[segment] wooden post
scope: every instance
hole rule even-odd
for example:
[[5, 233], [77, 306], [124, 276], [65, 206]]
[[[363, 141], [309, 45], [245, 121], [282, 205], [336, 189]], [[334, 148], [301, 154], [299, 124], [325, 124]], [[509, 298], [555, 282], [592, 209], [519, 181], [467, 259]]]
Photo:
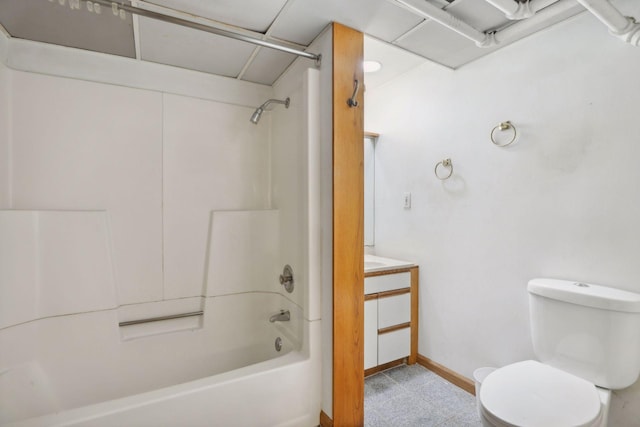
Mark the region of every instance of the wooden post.
[[[364, 90], [362, 65], [363, 57], [363, 33], [335, 23], [333, 27], [333, 425], [337, 427], [358, 427], [364, 425], [364, 260], [364, 242], [363, 238], [364, 200], [363, 140], [364, 136]], [[347, 104], [348, 100], [353, 97], [356, 79], [359, 87], [355, 99], [357, 106]]]

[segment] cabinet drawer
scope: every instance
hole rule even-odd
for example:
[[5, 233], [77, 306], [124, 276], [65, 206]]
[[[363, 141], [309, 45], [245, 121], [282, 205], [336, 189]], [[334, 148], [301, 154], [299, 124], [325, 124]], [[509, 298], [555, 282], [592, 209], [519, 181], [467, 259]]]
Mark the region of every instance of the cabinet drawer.
[[410, 352], [410, 334], [411, 328], [406, 328], [391, 332], [378, 335], [378, 364], [382, 364], [386, 363], [409, 356]]
[[404, 294], [378, 298], [378, 328], [380, 329], [400, 324], [406, 323], [411, 321], [411, 293], [406, 293]]
[[365, 294], [377, 293], [397, 289], [410, 287], [411, 283], [411, 272], [404, 272], [402, 273], [388, 274], [369, 277], [365, 277], [364, 284]]

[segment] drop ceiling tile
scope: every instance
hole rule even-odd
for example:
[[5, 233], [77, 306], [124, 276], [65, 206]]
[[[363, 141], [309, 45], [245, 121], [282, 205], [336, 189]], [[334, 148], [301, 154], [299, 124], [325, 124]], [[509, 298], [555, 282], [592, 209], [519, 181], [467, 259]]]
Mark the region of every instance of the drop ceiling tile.
[[271, 49], [261, 48], [241, 79], [257, 83], [272, 85], [276, 80], [296, 58], [294, 55], [289, 54]]
[[[576, 6], [554, 16], [536, 23], [520, 33], [517, 38], [510, 40], [502, 40], [498, 31], [497, 38], [502, 43], [489, 48], [478, 48], [475, 43], [447, 28], [433, 21], [427, 21], [418, 28], [400, 40], [396, 44], [410, 51], [446, 66], [453, 68], [457, 68], [530, 35], [579, 13], [583, 10], [577, 3]], [[518, 25], [518, 21], [510, 21], [508, 25]], [[461, 2], [474, 0], [457, 0]]]
[[52, 2], [41, 0], [0, 0], [0, 24], [10, 33], [12, 37], [117, 55], [129, 57], [135, 57], [135, 48], [131, 15], [127, 13], [124, 20], [114, 16], [111, 10], [103, 7], [100, 14], [89, 12], [83, 2], [80, 9], [72, 10], [66, 1], [64, 6], [60, 5], [58, 1]]
[[139, 21], [139, 34], [141, 59], [144, 60], [196, 70], [234, 78], [239, 74], [254, 49], [253, 45], [236, 40], [192, 29], [141, 17]]
[[273, 28], [271, 35], [277, 38], [305, 45], [309, 44], [330, 22], [335, 21], [386, 41], [391, 41], [421, 22], [422, 18], [418, 17], [404, 9], [385, 0], [295, 0], [292, 6], [286, 11]]
[[269, 27], [286, 2], [286, 0], [208, 0], [151, 0], [138, 3], [150, 3], [171, 8], [224, 23], [259, 32], [265, 32]]
[[383, 66], [379, 71], [372, 73], [365, 73], [364, 81], [367, 89], [377, 87], [414, 68], [426, 62], [426, 59], [400, 48], [365, 35], [364, 40], [364, 56], [365, 60], [371, 60], [380, 62]]
[[421, 27], [397, 43], [396, 44], [410, 51], [441, 64], [449, 67], [454, 68], [471, 60], [488, 53], [489, 49], [483, 49], [476, 47], [475, 43], [445, 27], [433, 21], [429, 21], [424, 23]]

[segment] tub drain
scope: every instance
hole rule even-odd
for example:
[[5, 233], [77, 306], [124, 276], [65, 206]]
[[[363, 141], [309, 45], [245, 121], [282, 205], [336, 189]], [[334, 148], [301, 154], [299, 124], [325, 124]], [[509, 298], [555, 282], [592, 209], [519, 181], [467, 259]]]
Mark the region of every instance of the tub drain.
[[279, 337], [277, 337], [275, 341], [275, 347], [276, 351], [280, 352], [282, 348], [282, 339]]

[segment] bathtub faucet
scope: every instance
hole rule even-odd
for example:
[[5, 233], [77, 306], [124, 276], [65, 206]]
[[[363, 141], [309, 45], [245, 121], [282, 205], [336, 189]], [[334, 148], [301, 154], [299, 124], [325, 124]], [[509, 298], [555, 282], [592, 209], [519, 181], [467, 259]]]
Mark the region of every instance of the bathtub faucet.
[[289, 321], [290, 319], [290, 311], [288, 310], [280, 310], [280, 312], [271, 316], [269, 319], [269, 322], [273, 323], [277, 321]]

